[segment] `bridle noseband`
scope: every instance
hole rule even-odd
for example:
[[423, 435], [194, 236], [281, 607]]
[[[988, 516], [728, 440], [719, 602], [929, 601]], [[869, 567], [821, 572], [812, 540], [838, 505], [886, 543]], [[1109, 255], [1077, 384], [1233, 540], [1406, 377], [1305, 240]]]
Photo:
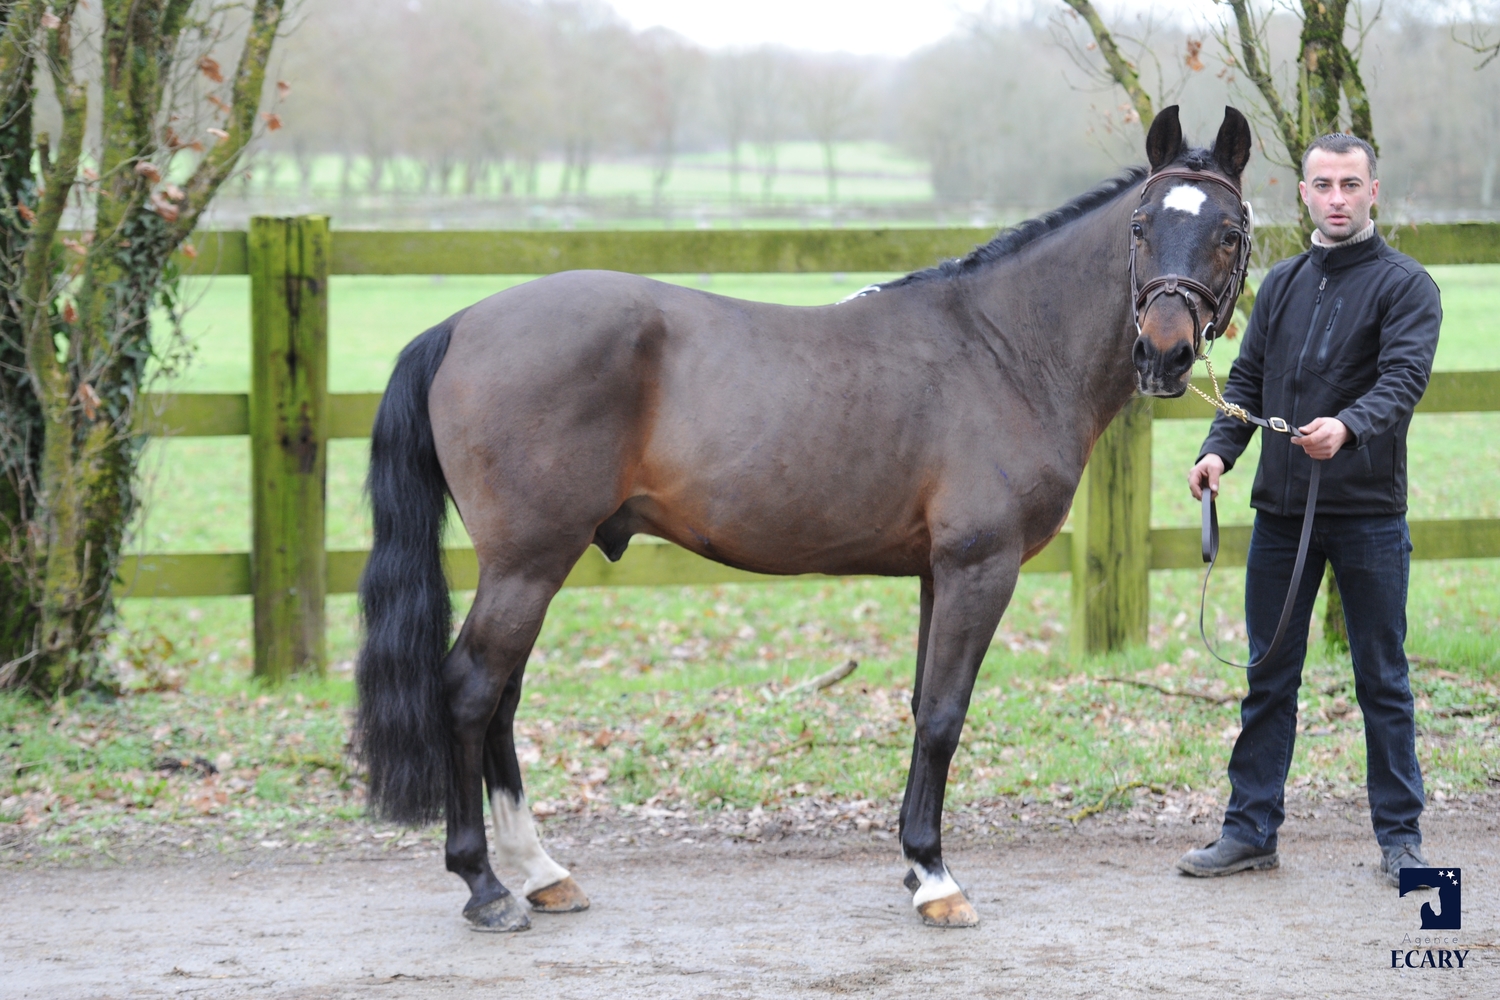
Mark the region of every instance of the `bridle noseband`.
[[[1226, 329], [1238, 298], [1244, 286], [1252, 249], [1253, 214], [1248, 202], [1244, 200], [1239, 187], [1222, 175], [1183, 168], [1158, 171], [1147, 179], [1141, 193], [1141, 203], [1145, 202], [1152, 186], [1161, 180], [1173, 178], [1194, 182], [1204, 181], [1216, 184], [1231, 191], [1242, 206], [1241, 230], [1242, 234], [1234, 267], [1223, 290], [1217, 293], [1193, 278], [1173, 273], [1158, 276], [1142, 286], [1138, 283], [1136, 264], [1138, 240], [1132, 228], [1129, 265], [1132, 300], [1137, 333], [1141, 334], [1142, 321], [1156, 299], [1168, 295], [1180, 295], [1186, 303], [1193, 320], [1194, 330], [1193, 346], [1195, 356], [1201, 356], [1203, 341], [1216, 339]], [[1213, 310], [1207, 327], [1201, 322], [1195, 295]]]

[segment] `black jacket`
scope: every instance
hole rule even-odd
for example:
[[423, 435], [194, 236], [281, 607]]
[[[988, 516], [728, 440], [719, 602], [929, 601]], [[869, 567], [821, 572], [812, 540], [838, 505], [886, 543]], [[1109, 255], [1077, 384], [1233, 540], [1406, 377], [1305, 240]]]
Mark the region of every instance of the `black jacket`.
[[[1283, 416], [1294, 428], [1326, 415], [1339, 418], [1354, 436], [1323, 468], [1317, 507], [1319, 514], [1401, 514], [1407, 509], [1406, 435], [1411, 416], [1428, 383], [1441, 323], [1440, 295], [1435, 283], [1417, 262], [1389, 247], [1378, 234], [1357, 244], [1335, 248], [1314, 247], [1273, 267], [1259, 288], [1241, 350], [1224, 387], [1224, 398], [1261, 417]], [[1312, 460], [1283, 433], [1265, 432], [1251, 503], [1258, 510], [1282, 516], [1303, 515]], [[1256, 427], [1219, 414], [1199, 454], [1217, 453], [1230, 469], [1249, 442]]]

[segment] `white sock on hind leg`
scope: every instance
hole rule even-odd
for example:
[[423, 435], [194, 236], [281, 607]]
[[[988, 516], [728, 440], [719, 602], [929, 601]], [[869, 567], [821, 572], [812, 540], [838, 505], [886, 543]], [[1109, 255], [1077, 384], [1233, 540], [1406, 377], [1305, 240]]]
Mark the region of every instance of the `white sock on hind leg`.
[[491, 802], [496, 838], [496, 854], [501, 868], [520, 871], [526, 879], [521, 895], [526, 896], [539, 889], [556, 884], [569, 876], [569, 871], [554, 861], [541, 846], [524, 794], [515, 798], [501, 789], [492, 794]]

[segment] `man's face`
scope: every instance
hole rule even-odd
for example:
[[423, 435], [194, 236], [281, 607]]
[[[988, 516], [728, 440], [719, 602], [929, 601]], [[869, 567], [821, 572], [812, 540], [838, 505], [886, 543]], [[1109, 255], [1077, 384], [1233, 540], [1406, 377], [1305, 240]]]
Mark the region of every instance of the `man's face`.
[[1342, 240], [1363, 230], [1369, 220], [1378, 195], [1379, 181], [1371, 178], [1367, 156], [1358, 149], [1341, 154], [1318, 148], [1309, 155], [1304, 178], [1299, 184], [1299, 191], [1316, 228], [1330, 241]]

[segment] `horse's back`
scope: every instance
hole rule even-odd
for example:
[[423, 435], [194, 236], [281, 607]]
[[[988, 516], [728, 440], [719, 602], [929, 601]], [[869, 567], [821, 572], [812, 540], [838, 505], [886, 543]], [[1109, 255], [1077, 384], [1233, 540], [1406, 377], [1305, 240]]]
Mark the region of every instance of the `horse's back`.
[[[710, 555], [772, 571], [805, 571], [800, 564], [783, 568], [747, 554], [772, 548], [801, 558], [829, 552], [829, 535], [852, 536], [830, 547], [868, 548], [871, 532], [893, 535], [909, 550], [920, 519], [918, 489], [899, 481], [922, 476], [927, 465], [919, 390], [909, 377], [910, 337], [897, 360], [879, 342], [896, 340], [870, 305], [798, 308], [743, 301], [615, 272], [568, 272], [529, 282], [484, 300], [463, 314], [431, 390], [430, 406], [441, 462], [471, 535], [482, 510], [500, 511], [497, 530], [512, 539], [523, 505], [545, 508], [549, 516], [593, 528], [629, 503], [641, 518], [634, 529], [664, 535]], [[855, 505], [869, 521], [862, 529], [828, 523], [848, 518], [850, 489], [866, 497]]]

